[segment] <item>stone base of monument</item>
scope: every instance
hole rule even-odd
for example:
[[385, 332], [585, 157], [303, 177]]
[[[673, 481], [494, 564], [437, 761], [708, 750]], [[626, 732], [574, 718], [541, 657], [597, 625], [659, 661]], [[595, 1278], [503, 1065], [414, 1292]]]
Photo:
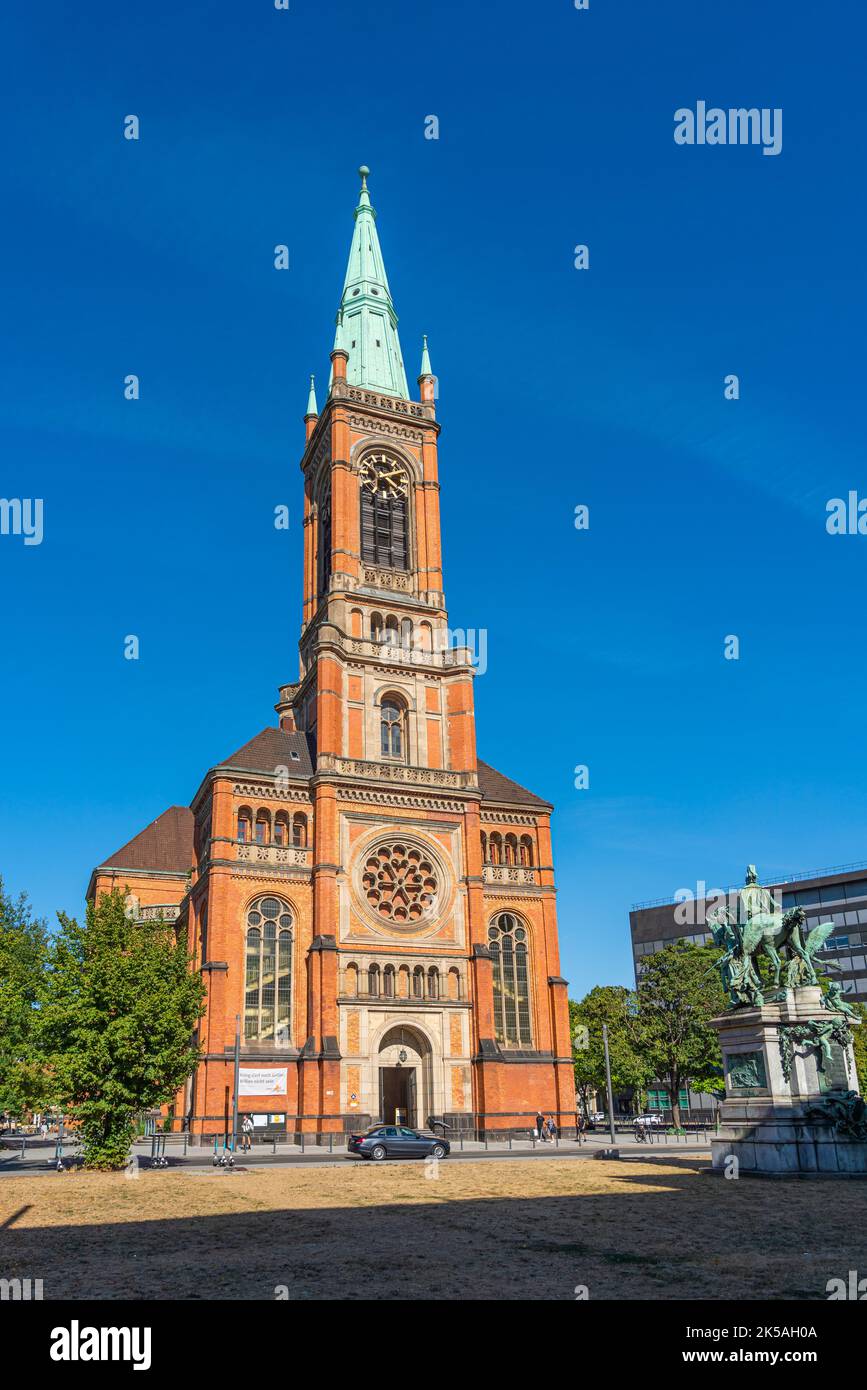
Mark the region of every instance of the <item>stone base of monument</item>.
[[722, 1047], [726, 1096], [720, 1110], [721, 1130], [711, 1141], [713, 1170], [727, 1170], [735, 1157], [739, 1173], [806, 1176], [867, 1174], [867, 1140], [841, 1131], [839, 1120], [846, 1094], [859, 1091], [851, 1045], [828, 1041], [830, 1057], [824, 1056], [821, 1047], [798, 1040], [798, 1032], [815, 1020], [824, 1027], [831, 1023], [847, 1024], [846, 1016], [823, 1008], [820, 988], [808, 986], [789, 991], [783, 1001], [735, 1009], [713, 1020]]

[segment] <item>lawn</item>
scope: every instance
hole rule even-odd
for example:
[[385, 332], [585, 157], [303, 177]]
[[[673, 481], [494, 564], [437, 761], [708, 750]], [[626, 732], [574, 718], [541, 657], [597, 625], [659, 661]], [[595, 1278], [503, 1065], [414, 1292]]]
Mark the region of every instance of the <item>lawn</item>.
[[45, 1298], [271, 1299], [282, 1285], [291, 1298], [573, 1299], [576, 1286], [585, 1285], [591, 1299], [763, 1298], [825, 1299], [827, 1279], [867, 1270], [866, 1184], [855, 1181], [727, 1180], [706, 1174], [706, 1161], [685, 1157], [609, 1162], [579, 1160], [443, 1162], [434, 1178], [421, 1163], [374, 1165], [348, 1161], [335, 1166], [271, 1168], [238, 1172], [142, 1171], [137, 1178], [81, 1172], [0, 1180], [0, 1277], [43, 1278]]

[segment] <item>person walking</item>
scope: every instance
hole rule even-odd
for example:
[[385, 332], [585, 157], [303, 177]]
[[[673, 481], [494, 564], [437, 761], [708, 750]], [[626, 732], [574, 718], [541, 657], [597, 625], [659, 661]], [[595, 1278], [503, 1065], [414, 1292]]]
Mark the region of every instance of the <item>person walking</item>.
[[545, 1136], [544, 1131], [545, 1119], [541, 1111], [538, 1110], [535, 1119], [535, 1126], [536, 1134], [540, 1141], [544, 1142]]
[[252, 1145], [252, 1138], [254, 1127], [252, 1115], [248, 1113], [244, 1118], [242, 1122], [242, 1152], [250, 1152]]
[[549, 1139], [552, 1143], [556, 1141], [558, 1133], [558, 1129], [553, 1116], [548, 1116], [546, 1127]]

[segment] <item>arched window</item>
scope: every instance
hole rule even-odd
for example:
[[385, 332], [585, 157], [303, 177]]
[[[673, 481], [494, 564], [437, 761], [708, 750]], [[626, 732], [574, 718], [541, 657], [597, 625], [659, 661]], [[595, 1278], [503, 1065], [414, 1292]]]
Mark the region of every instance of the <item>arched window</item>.
[[394, 697], [387, 697], [381, 704], [380, 726], [381, 730], [381, 755], [385, 758], [404, 759], [404, 710]]
[[379, 997], [380, 993], [380, 969], [377, 964], [369, 965], [368, 974], [368, 992], [371, 997]]
[[499, 832], [492, 832], [489, 841], [490, 863], [493, 865], [501, 865], [503, 861], [502, 854], [502, 838]]
[[405, 571], [408, 567], [407, 516], [408, 479], [404, 470], [396, 460], [383, 455], [377, 455], [367, 459], [360, 469], [361, 495], [361, 548], [363, 562]]
[[331, 510], [330, 497], [326, 497], [320, 503], [318, 515], [318, 594], [321, 598], [328, 590], [331, 571], [331, 551], [332, 543]]
[[501, 913], [492, 921], [488, 931], [488, 944], [492, 955], [493, 995], [496, 1040], [504, 1045], [522, 1046], [531, 1044], [528, 971], [527, 931], [511, 913]]
[[353, 997], [358, 996], [358, 966], [353, 962], [346, 967], [344, 989], [346, 995]]
[[505, 861], [506, 865], [513, 866], [517, 865], [517, 842], [516, 837], [512, 834], [508, 834], [505, 838]]
[[242, 843], [249, 843], [251, 839], [252, 829], [252, 813], [249, 808], [243, 807], [238, 810], [237, 825], [237, 839]]
[[428, 971], [427, 980], [427, 990], [428, 998], [434, 1000], [439, 998], [439, 971], [435, 966], [431, 966]]
[[370, 632], [371, 640], [376, 643], [381, 643], [383, 639], [383, 622], [382, 615], [377, 612], [370, 615]]
[[489, 864], [488, 838], [486, 832], [481, 832], [481, 844], [483, 864]]
[[261, 809], [257, 813], [256, 817], [255, 834], [255, 840], [257, 844], [266, 845], [270, 843], [270, 815], [267, 810]]
[[293, 817], [292, 828], [292, 841], [293, 847], [300, 848], [306, 848], [308, 843], [307, 838], [307, 818], [305, 814], [301, 812], [296, 812]]
[[532, 867], [534, 863], [533, 846], [531, 836], [526, 835], [521, 837], [520, 846], [520, 861], [523, 866]]
[[408, 651], [412, 649], [413, 631], [413, 625], [411, 619], [407, 618], [402, 618], [400, 626], [400, 645], [402, 649]]
[[461, 981], [459, 971], [453, 967], [449, 970], [448, 979], [448, 996], [450, 999], [457, 1000], [461, 998]]
[[386, 998], [395, 998], [395, 969], [393, 965], [388, 965], [384, 968], [383, 975], [383, 993]]
[[247, 912], [244, 1035], [246, 1041], [270, 1040], [288, 1043], [290, 1039], [293, 921], [289, 905], [275, 896], [266, 895], [253, 903]]
[[416, 966], [413, 972], [412, 983], [412, 993], [415, 998], [424, 998], [424, 970], [422, 966]]
[[396, 648], [399, 644], [399, 630], [397, 617], [390, 615], [385, 619], [385, 642], [387, 646]]
[[277, 813], [274, 820], [273, 833], [273, 843], [277, 846], [286, 846], [289, 841], [289, 827], [288, 816], [286, 812], [281, 811]]

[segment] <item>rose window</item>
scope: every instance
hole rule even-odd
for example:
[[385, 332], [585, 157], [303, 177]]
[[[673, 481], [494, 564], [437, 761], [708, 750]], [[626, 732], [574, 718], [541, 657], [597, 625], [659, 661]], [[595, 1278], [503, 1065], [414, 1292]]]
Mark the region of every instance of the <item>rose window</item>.
[[432, 862], [419, 850], [396, 843], [381, 846], [365, 860], [362, 881], [367, 900], [374, 912], [384, 919], [400, 925], [420, 921], [433, 905], [439, 885]]

